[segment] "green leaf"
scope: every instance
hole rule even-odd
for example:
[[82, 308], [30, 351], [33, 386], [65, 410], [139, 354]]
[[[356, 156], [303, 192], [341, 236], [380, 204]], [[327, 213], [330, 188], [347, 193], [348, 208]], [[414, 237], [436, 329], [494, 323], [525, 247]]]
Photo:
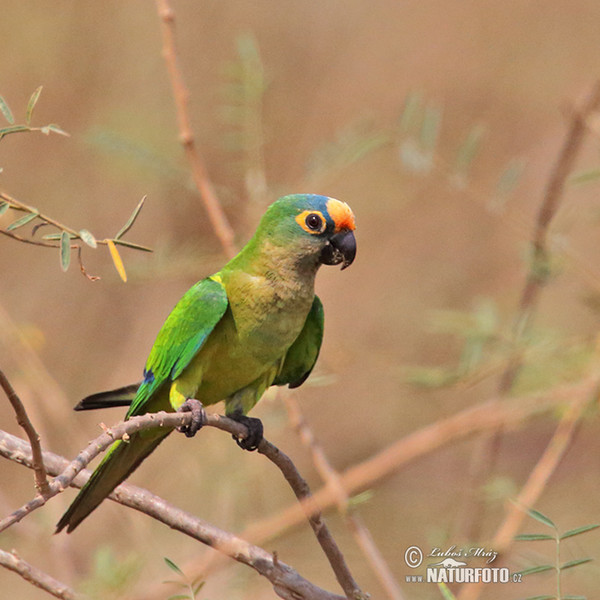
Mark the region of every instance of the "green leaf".
[[14, 118], [12, 113], [5, 99], [1, 96], [0, 97], [0, 111], [4, 116], [5, 118], [11, 125], [14, 124]]
[[533, 518], [538, 521], [556, 530], [556, 526], [551, 519], [540, 512], [534, 509], [527, 509], [527, 513]]
[[523, 599], [526, 600], [556, 600], [556, 596], [550, 595], [540, 595], [538, 596], [530, 597]]
[[123, 240], [119, 240], [116, 239], [112, 240], [114, 244], [123, 246], [147, 252], [154, 252], [151, 248]]
[[518, 572], [520, 575], [525, 576], [533, 574], [540, 573], [556, 569], [553, 565], [542, 565], [540, 566], [533, 567]]
[[93, 248], [97, 248], [97, 243], [95, 238], [87, 229], [83, 229], [79, 231], [79, 235], [82, 240], [88, 245]]
[[584, 596], [578, 595], [569, 595], [567, 596], [562, 596], [561, 600], [586, 600], [588, 599]]
[[25, 225], [33, 220], [38, 217], [38, 213], [30, 213], [13, 222], [7, 227], [7, 231], [11, 231], [16, 229]]
[[600, 179], [600, 168], [593, 168], [576, 173], [571, 176], [568, 181], [571, 184], [582, 184], [594, 181]]
[[115, 241], [119, 239], [131, 228], [135, 221], [140, 211], [141, 210], [146, 199], [145, 195], [140, 201], [129, 218], [128, 220], [118, 233], [114, 237]]
[[23, 125], [12, 125], [12, 126], [0, 129], [0, 138], [1, 140], [4, 136], [9, 134], [18, 132], [31, 131], [30, 127]]
[[181, 569], [170, 559], [166, 557], [162, 557], [168, 567], [173, 571], [179, 575], [183, 577], [185, 577], [185, 575]]
[[168, 600], [190, 600], [190, 596], [186, 594], [177, 594], [169, 597]]
[[593, 558], [585, 558], [583, 559], [579, 559], [573, 560], [563, 564], [560, 568], [561, 571], [594, 561], [593, 560]]
[[39, 99], [43, 86], [39, 86], [33, 93], [30, 98], [27, 106], [26, 115], [26, 124], [30, 124], [34, 108], [36, 104]]
[[194, 595], [196, 595], [202, 588], [205, 585], [206, 581], [202, 580], [195, 584], [193, 582], [192, 586], [192, 590]]
[[561, 540], [593, 530], [599, 528], [600, 524], [591, 524], [567, 531], [567, 532], [560, 536], [560, 540]]
[[9, 203], [5, 202], [1, 202], [0, 205], [0, 216], [4, 214], [10, 207]]
[[547, 534], [522, 534], [515, 536], [514, 541], [528, 541], [549, 540], [555, 540], [555, 537]]
[[71, 250], [70, 241], [70, 237], [68, 233], [63, 231], [61, 235], [60, 252], [61, 268], [65, 273], [68, 269], [70, 264]]

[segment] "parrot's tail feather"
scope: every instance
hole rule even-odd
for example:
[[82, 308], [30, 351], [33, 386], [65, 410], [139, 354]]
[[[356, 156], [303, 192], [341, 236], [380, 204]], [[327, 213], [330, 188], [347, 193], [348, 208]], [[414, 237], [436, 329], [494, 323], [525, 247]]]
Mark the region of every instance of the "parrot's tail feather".
[[56, 534], [66, 527], [69, 534], [121, 483], [128, 477], [172, 430], [168, 430], [160, 430], [158, 435], [140, 437], [140, 433], [133, 434], [128, 442], [118, 441], [114, 444], [90, 478], [82, 488], [76, 498], [57, 524]]
[[73, 409], [78, 411], [121, 406], [129, 406], [135, 397], [140, 384], [140, 382], [115, 389], [90, 395], [81, 400]]

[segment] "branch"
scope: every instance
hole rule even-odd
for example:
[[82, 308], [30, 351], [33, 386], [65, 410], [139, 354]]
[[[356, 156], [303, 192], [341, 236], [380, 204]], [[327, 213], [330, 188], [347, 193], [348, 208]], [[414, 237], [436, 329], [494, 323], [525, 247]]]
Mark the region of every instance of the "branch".
[[204, 163], [195, 145], [194, 135], [191, 127], [188, 106], [189, 93], [185, 85], [177, 57], [174, 30], [175, 14], [168, 0], [156, 0], [158, 14], [161, 20], [161, 25], [163, 41], [163, 53], [172, 88], [176, 108], [180, 139], [190, 166], [193, 179], [203, 201], [213, 228], [226, 255], [230, 258], [237, 253], [234, 243], [234, 233], [225, 213], [222, 209]]
[[[69, 268], [71, 250], [77, 249], [81, 273], [90, 280], [94, 281], [100, 278], [88, 274], [82, 262], [81, 253], [83, 244], [95, 248], [99, 245], [104, 245], [108, 247], [115, 266], [122, 279], [126, 282], [126, 277], [121, 259], [115, 245], [119, 245], [147, 252], [152, 252], [150, 248], [124, 240], [121, 237], [132, 227], [145, 201], [145, 195], [140, 201], [126, 223], [113, 238], [98, 239], [86, 229], [76, 230], [63, 224], [4, 192], [0, 191], [0, 216], [9, 209], [27, 214], [12, 223], [5, 229], [0, 229], [0, 233], [17, 241], [42, 247], [59, 248], [61, 255], [61, 266], [65, 271]], [[50, 225], [61, 233], [54, 233], [43, 236], [42, 240], [36, 240], [32, 237], [40, 227]], [[15, 233], [15, 230], [37, 221], [30, 239]], [[79, 243], [71, 243], [75, 240]]]
[[32, 448], [34, 477], [36, 489], [44, 498], [49, 494], [49, 486], [42, 457], [42, 451], [40, 443], [40, 438], [28, 416], [24, 406], [8, 380], [0, 369], [0, 387], [2, 387], [16, 414], [17, 422], [24, 430], [30, 442]]
[[0, 565], [18, 574], [24, 579], [55, 597], [64, 600], [76, 600], [76, 593], [66, 585], [28, 563], [16, 555], [15, 551], [9, 552], [0, 549]]
[[[291, 567], [277, 559], [262, 549], [230, 533], [222, 530], [174, 506], [157, 496], [139, 487], [123, 483], [115, 489], [109, 498], [123, 505], [133, 508], [150, 516], [174, 529], [210, 546], [235, 560], [252, 568], [271, 582], [278, 596], [287, 600], [344, 600], [343, 597], [323, 590], [302, 577]], [[43, 458], [48, 472], [60, 478], [69, 473], [67, 478], [74, 487], [82, 487], [92, 474], [87, 470], [79, 470], [78, 475], [71, 475], [74, 461], [70, 462], [60, 456], [50, 452], [43, 452]], [[27, 442], [0, 430], [0, 456], [32, 468], [31, 447]], [[151, 419], [149, 414], [137, 418], [137, 430], [141, 430], [142, 426], [156, 426], [157, 420], [165, 426], [172, 427], [186, 423], [192, 416], [188, 413], [156, 413], [157, 418]], [[207, 415], [213, 419], [213, 425], [237, 435], [245, 435], [246, 427], [231, 420], [213, 415]], [[112, 431], [118, 431], [116, 426]]]

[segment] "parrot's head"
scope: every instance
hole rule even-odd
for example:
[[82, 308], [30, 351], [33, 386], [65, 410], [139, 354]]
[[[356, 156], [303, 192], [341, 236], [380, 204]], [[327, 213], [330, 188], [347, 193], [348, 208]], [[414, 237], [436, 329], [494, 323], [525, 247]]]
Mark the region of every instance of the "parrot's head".
[[282, 197], [271, 205], [261, 220], [257, 233], [271, 244], [280, 247], [285, 247], [289, 253], [295, 255], [300, 261], [316, 265], [342, 265], [342, 270], [352, 264], [356, 255], [355, 222], [354, 214], [347, 204], [333, 198], [312, 194], [298, 194]]

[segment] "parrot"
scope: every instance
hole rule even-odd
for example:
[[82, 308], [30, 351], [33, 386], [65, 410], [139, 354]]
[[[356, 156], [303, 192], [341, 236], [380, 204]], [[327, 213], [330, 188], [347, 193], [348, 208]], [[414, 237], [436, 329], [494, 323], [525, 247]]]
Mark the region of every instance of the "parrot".
[[[247, 426], [248, 434], [244, 439], [234, 438], [240, 447], [248, 451], [256, 450], [263, 436], [262, 421], [246, 415], [271, 385], [297, 388], [308, 378], [318, 357], [323, 337], [324, 319], [323, 305], [314, 290], [316, 273], [321, 265], [340, 265], [343, 270], [352, 264], [356, 256], [355, 217], [348, 204], [337, 199], [315, 194], [292, 194], [278, 199], [267, 208], [253, 236], [243, 249], [218, 272], [197, 282], [182, 296], [159, 331], [146, 362], [141, 383], [91, 395], [80, 401], [75, 411], [129, 405], [125, 419], [153, 412], [192, 412], [190, 424], [176, 428], [190, 438], [202, 427], [205, 417], [204, 407], [224, 400], [226, 416]], [[72, 531], [121, 483], [143, 462], [175, 428], [155, 428], [131, 434], [128, 440], [116, 440], [58, 523], [55, 531]]]

